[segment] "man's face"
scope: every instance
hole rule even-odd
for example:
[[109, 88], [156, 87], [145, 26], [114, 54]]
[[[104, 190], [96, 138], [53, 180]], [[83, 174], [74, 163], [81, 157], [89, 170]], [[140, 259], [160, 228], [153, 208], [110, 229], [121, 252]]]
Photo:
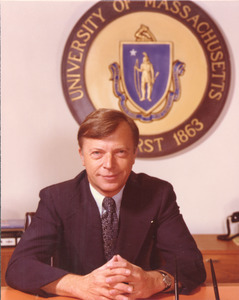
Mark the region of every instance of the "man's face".
[[100, 139], [83, 138], [83, 147], [79, 150], [83, 165], [85, 166], [90, 184], [99, 192], [105, 196], [111, 197], [118, 193], [125, 184], [131, 171], [133, 165], [135, 161], [136, 154], [134, 150], [133, 136], [129, 126], [126, 122], [122, 122], [114, 132], [106, 138]]

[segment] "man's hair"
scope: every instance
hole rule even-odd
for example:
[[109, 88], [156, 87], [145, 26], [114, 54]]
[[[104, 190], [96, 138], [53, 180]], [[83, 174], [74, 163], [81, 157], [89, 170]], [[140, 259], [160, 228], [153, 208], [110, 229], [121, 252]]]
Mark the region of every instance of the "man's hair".
[[129, 126], [132, 133], [134, 145], [134, 150], [136, 151], [138, 145], [139, 139], [139, 132], [138, 128], [133, 120], [121, 112], [117, 110], [109, 109], [102, 108], [94, 111], [88, 115], [80, 126], [77, 137], [80, 148], [82, 148], [83, 144], [83, 138], [101, 139], [106, 137], [112, 134], [122, 122], [126, 122]]

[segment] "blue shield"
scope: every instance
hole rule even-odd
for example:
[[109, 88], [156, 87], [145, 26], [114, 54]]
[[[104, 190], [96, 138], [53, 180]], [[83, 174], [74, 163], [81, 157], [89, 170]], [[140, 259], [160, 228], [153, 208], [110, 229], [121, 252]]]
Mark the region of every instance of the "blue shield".
[[171, 43], [149, 42], [145, 43], [139, 42], [132, 43], [123, 42], [121, 45], [121, 76], [124, 90], [132, 104], [145, 114], [149, 114], [161, 104], [166, 95], [170, 85], [172, 69], [172, 47]]

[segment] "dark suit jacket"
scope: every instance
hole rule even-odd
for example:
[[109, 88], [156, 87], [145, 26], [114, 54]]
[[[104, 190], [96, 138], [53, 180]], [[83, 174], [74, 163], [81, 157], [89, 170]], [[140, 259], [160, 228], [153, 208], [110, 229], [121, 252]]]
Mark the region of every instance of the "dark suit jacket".
[[[105, 263], [99, 210], [89, 188], [89, 184], [85, 170], [72, 180], [57, 184], [44, 189], [40, 193], [40, 202], [35, 216], [30, 226], [24, 234], [10, 261], [6, 275], [7, 283], [14, 288], [27, 292], [44, 295], [40, 288], [45, 285], [60, 278], [70, 272], [84, 275], [99, 267]], [[183, 286], [182, 293], [188, 293], [205, 280], [205, 272], [201, 255], [179, 212], [176, 202], [176, 197], [172, 187], [168, 182], [143, 174], [136, 174], [132, 172], [127, 182], [123, 195], [120, 213], [119, 228], [119, 233], [116, 252], [129, 261], [147, 270], [162, 269], [174, 275], [175, 269], [175, 258], [177, 258], [178, 266], [178, 277]], [[49, 259], [57, 249], [58, 255], [58, 267], [52, 267], [48, 265]]]

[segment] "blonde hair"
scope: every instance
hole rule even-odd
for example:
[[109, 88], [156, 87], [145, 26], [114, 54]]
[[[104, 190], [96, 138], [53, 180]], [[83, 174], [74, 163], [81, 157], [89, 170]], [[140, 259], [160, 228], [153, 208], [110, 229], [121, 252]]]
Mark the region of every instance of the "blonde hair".
[[86, 118], [80, 126], [77, 137], [80, 148], [82, 148], [83, 144], [83, 138], [86, 137], [86, 138], [101, 139], [110, 135], [116, 130], [120, 123], [125, 122], [129, 125], [132, 133], [135, 150], [136, 150], [138, 145], [139, 139], [139, 132], [138, 128], [133, 120], [129, 117], [123, 113], [117, 110], [109, 109], [102, 108], [94, 111], [86, 117]]

